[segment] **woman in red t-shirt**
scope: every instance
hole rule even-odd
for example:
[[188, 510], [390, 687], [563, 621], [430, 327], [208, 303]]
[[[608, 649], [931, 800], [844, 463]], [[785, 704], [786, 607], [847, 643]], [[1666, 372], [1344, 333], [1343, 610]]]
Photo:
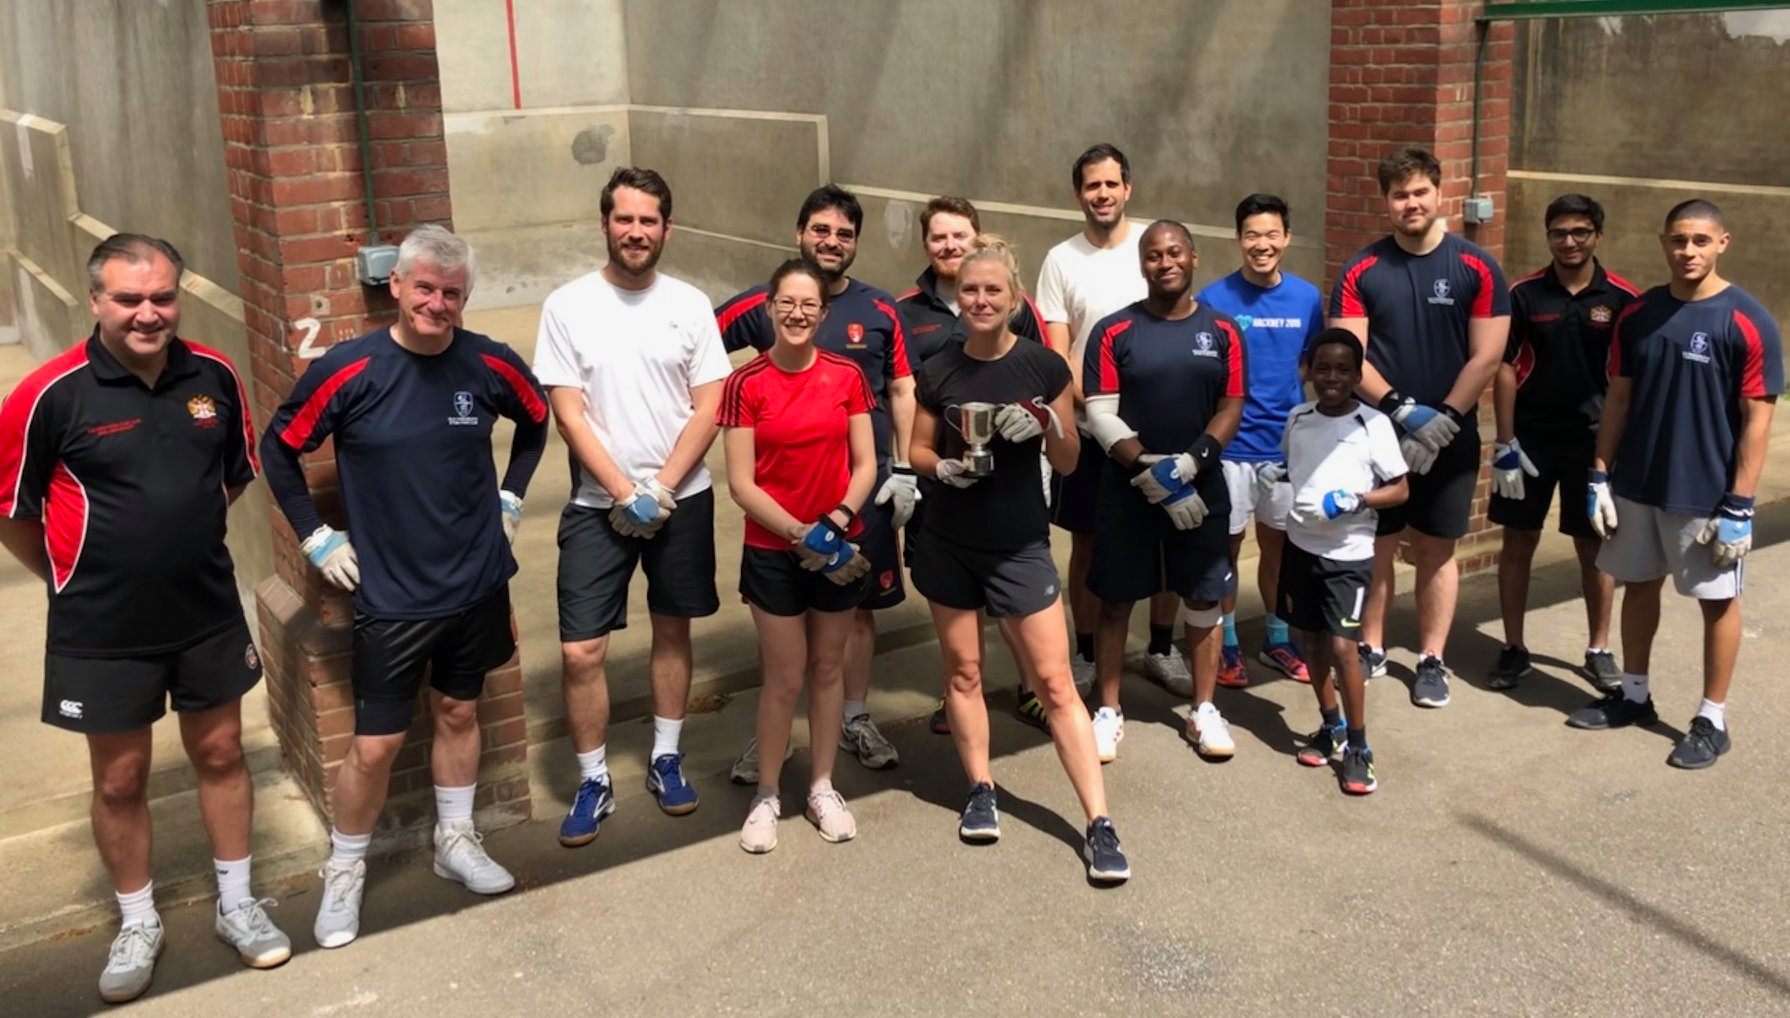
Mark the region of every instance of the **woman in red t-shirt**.
[[842, 725], [844, 652], [852, 616], [865, 595], [870, 562], [848, 540], [859, 532], [857, 513], [875, 485], [876, 462], [870, 413], [876, 402], [860, 369], [850, 359], [818, 349], [812, 343], [826, 312], [827, 290], [816, 269], [798, 259], [782, 264], [771, 278], [767, 300], [775, 338], [772, 348], [736, 370], [726, 381], [717, 420], [722, 429], [730, 494], [746, 515], [739, 590], [752, 611], [759, 638], [763, 686], [757, 715], [758, 787], [741, 834], [741, 848], [756, 854], [773, 850], [780, 811], [779, 780], [798, 697], [807, 681], [812, 772], [805, 814], [829, 843], [855, 837], [855, 820], [831, 781]]

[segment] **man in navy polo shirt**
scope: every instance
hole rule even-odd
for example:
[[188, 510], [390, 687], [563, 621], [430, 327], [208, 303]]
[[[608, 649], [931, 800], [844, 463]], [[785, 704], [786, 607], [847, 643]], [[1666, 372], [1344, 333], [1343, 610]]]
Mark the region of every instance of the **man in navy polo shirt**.
[[1784, 390], [1781, 338], [1776, 322], [1754, 298], [1719, 275], [1716, 264], [1731, 240], [1717, 206], [1698, 198], [1677, 205], [1667, 214], [1661, 238], [1672, 280], [1639, 296], [1617, 321], [1609, 355], [1609, 385], [1589, 479], [1588, 516], [1605, 543], [1597, 564], [1626, 587], [1622, 610], [1623, 672], [1621, 688], [1568, 717], [1574, 728], [1602, 729], [1658, 722], [1647, 676], [1664, 580], [1670, 574], [1678, 593], [1698, 599], [1704, 620], [1703, 700], [1688, 730], [1669, 756], [1668, 764], [1685, 769], [1707, 768], [1732, 746], [1724, 710], [1740, 643], [1744, 559], [1751, 547], [1753, 505], [1766, 455], [1776, 397]]
[[[861, 205], [852, 193], [830, 184], [813, 191], [803, 203], [796, 222], [796, 239], [802, 258], [818, 267], [829, 283], [829, 305], [815, 340], [817, 348], [847, 356], [863, 370], [877, 403], [871, 414], [878, 464], [876, 495], [859, 515], [864, 531], [859, 547], [871, 562], [871, 581], [847, 641], [842, 745], [871, 770], [898, 766], [898, 752], [873, 723], [867, 707], [876, 629], [874, 611], [896, 607], [906, 597], [895, 533], [910, 518], [917, 495], [916, 477], [908, 464], [907, 449], [914, 419], [915, 391], [902, 322], [892, 295], [848, 276], [864, 221]], [[768, 288], [761, 283], [731, 298], [715, 310], [726, 350], [770, 349], [774, 336], [765, 304]], [[750, 786], [758, 782], [755, 740], [735, 763], [730, 779]]]
[[145, 992], [164, 941], [150, 874], [151, 823], [146, 793], [152, 750], [151, 726], [172, 702], [194, 771], [219, 885], [215, 930], [252, 967], [269, 968], [288, 960], [291, 946], [249, 891], [253, 789], [241, 747], [241, 697], [260, 679], [261, 665], [245, 621], [225, 536], [227, 507], [257, 475], [253, 430], [246, 393], [230, 361], [216, 351], [177, 336], [182, 256], [165, 240], [120, 233], [99, 244], [88, 259], [93, 335], [28, 374], [0, 408], [0, 543], [47, 586], [49, 609], [42, 721], [86, 735], [95, 779], [91, 818], [95, 841], [119, 902], [123, 922], [99, 982], [102, 999], [117, 1004]]
[[1457, 540], [1466, 534], [1481, 455], [1476, 408], [1506, 349], [1510, 309], [1503, 273], [1489, 252], [1449, 233], [1439, 212], [1441, 165], [1429, 151], [1407, 147], [1380, 163], [1378, 179], [1395, 232], [1358, 252], [1340, 269], [1330, 305], [1331, 325], [1351, 330], [1365, 343], [1367, 359], [1359, 395], [1392, 418], [1401, 435], [1401, 449], [1410, 468], [1410, 497], [1403, 506], [1379, 511], [1373, 580], [1362, 624], [1360, 652], [1369, 676], [1386, 674], [1384, 628], [1393, 588], [1393, 563], [1400, 535], [1409, 527], [1415, 563], [1420, 654], [1410, 698], [1418, 707], [1441, 708], [1450, 702], [1448, 675], [1443, 657], [1458, 597], [1459, 571], [1453, 555]]

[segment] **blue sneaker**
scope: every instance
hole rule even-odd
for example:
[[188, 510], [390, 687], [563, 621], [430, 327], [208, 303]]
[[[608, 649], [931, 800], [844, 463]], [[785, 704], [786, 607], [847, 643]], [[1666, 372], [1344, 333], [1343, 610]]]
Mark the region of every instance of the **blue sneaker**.
[[559, 830], [560, 845], [567, 847], [582, 847], [597, 838], [602, 820], [616, 810], [615, 802], [608, 780], [586, 779], [581, 782], [575, 794], [574, 801]]
[[661, 810], [668, 815], [681, 816], [693, 812], [699, 806], [699, 798], [694, 788], [685, 781], [681, 767], [684, 753], [664, 754], [653, 760], [646, 777], [646, 787], [655, 797]]

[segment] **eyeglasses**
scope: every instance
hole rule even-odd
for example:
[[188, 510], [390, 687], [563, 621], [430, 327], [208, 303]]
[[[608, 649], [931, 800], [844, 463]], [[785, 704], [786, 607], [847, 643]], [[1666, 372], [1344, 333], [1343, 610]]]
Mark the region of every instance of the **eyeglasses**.
[[1593, 228], [1580, 228], [1569, 229], [1547, 229], [1547, 237], [1549, 241], [1557, 242], [1569, 239], [1575, 242], [1582, 243], [1588, 240], [1597, 233]]
[[812, 224], [807, 227], [807, 232], [818, 240], [835, 239], [841, 243], [849, 244], [855, 242], [857, 235], [855, 230], [847, 228], [842, 228], [836, 231], [828, 226], [821, 224]]
[[771, 303], [777, 314], [786, 317], [799, 311], [803, 316], [815, 316], [819, 314], [822, 307], [820, 303], [812, 301], [797, 301], [790, 298], [778, 298]]

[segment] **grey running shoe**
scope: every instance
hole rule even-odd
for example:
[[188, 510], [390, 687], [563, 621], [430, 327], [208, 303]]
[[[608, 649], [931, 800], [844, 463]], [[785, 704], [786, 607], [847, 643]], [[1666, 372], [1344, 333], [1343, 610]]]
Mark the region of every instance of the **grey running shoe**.
[[278, 906], [274, 898], [246, 899], [229, 912], [218, 910], [215, 919], [215, 932], [220, 940], [236, 949], [242, 961], [251, 968], [264, 969], [278, 967], [291, 957], [290, 939], [271, 922], [264, 908]]
[[112, 942], [107, 962], [99, 981], [100, 996], [106, 1003], [122, 1003], [140, 997], [151, 985], [155, 964], [164, 946], [164, 929], [158, 916], [148, 921], [124, 926]]
[[1669, 756], [1668, 763], [1672, 766], [1683, 769], [1701, 769], [1713, 765], [1719, 756], [1731, 749], [1731, 739], [1726, 730], [1716, 728], [1708, 718], [1699, 716], [1692, 719], [1689, 732], [1682, 738]]
[[1417, 706], [1429, 708], [1445, 708], [1450, 702], [1449, 682], [1446, 668], [1441, 659], [1427, 655], [1419, 661], [1410, 699]]
[[1387, 675], [1387, 656], [1383, 648], [1376, 649], [1365, 643], [1361, 643], [1358, 648], [1358, 652], [1364, 677], [1368, 679], [1383, 677]]
[[1621, 685], [1622, 672], [1611, 652], [1607, 650], [1586, 651], [1583, 672], [1595, 688], [1602, 692], [1611, 692], [1619, 690]]
[[[729, 780], [734, 784], [753, 788], [758, 784], [759, 774], [758, 746], [755, 738], [749, 740], [745, 748], [731, 768]], [[793, 742], [786, 742], [784, 760], [788, 761], [793, 755]]]
[[319, 874], [323, 882], [322, 895], [313, 931], [316, 943], [323, 948], [338, 948], [352, 942], [358, 935], [359, 915], [366, 877], [366, 864], [364, 858], [343, 862], [332, 858], [326, 862]]
[[899, 762], [898, 752], [877, 728], [868, 714], [859, 714], [846, 722], [841, 731], [840, 747], [854, 754], [862, 765], [873, 770], [883, 770], [897, 766]]
[[1585, 707], [1569, 715], [1566, 723], [1571, 727], [1587, 730], [1600, 730], [1624, 727], [1635, 724], [1652, 725], [1659, 721], [1651, 696], [1639, 703], [1628, 699], [1619, 691], [1608, 694]]
[[460, 821], [444, 827], [438, 826], [434, 834], [435, 852], [432, 871], [439, 877], [460, 883], [474, 893], [489, 895], [507, 892], [515, 886], [515, 879], [504, 867], [492, 860], [482, 845], [483, 838], [470, 821]]

